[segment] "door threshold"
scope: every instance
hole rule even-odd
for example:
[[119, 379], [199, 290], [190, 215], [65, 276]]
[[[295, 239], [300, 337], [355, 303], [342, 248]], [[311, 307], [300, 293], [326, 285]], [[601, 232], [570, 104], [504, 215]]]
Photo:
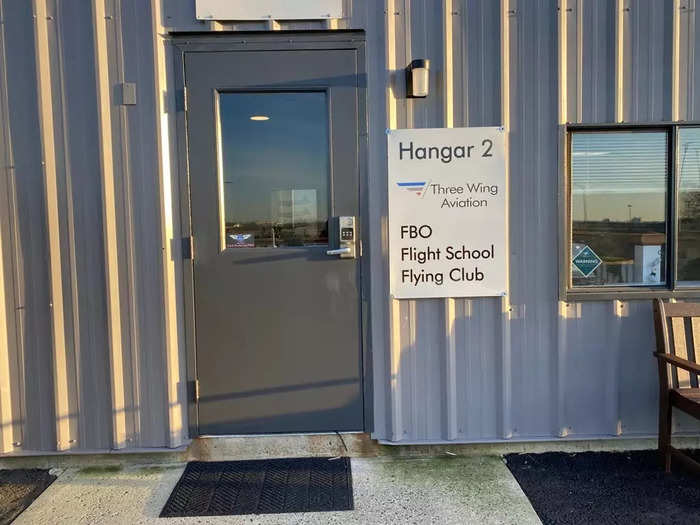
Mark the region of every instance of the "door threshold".
[[214, 435], [199, 436], [193, 440], [189, 450], [189, 459], [195, 461], [219, 461], [232, 460], [327, 456], [334, 457], [341, 456], [358, 457], [367, 455], [368, 451], [377, 447], [377, 442], [371, 439], [369, 433], [356, 432], [326, 433], [272, 434], [252, 435]]
[[365, 432], [361, 431], [327, 431], [325, 432], [307, 432], [285, 433], [272, 433], [250, 434], [204, 434], [197, 437], [204, 439], [229, 438], [265, 438], [269, 437], [273, 438], [278, 437], [307, 436], [334, 436], [338, 434], [342, 435], [361, 434]]

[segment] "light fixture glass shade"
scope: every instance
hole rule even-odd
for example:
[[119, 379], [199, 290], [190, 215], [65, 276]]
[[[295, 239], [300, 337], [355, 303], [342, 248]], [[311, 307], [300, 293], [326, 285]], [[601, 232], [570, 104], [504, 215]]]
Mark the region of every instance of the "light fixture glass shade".
[[412, 95], [415, 97], [427, 97], [429, 90], [429, 79], [428, 70], [424, 68], [417, 68], [412, 70], [412, 83], [413, 91]]
[[417, 59], [412, 61], [406, 69], [407, 97], [410, 98], [423, 98], [428, 96], [429, 92], [429, 60], [425, 59]]

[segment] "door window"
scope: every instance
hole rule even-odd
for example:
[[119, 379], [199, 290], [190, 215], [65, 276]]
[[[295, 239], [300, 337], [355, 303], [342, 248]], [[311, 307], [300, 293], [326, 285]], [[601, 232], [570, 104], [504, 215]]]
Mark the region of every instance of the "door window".
[[219, 125], [219, 160], [222, 226], [222, 249], [265, 247], [281, 248], [327, 244], [330, 188], [330, 167], [328, 113], [328, 105], [325, 91], [310, 92], [221, 92], [218, 97]]

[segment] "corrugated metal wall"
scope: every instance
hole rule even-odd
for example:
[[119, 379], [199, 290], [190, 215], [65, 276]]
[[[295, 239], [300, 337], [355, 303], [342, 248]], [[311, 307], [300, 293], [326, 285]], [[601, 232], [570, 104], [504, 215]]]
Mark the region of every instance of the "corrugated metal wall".
[[[165, 288], [176, 285], [168, 273], [172, 258], [162, 177], [161, 130], [162, 96], [158, 73], [164, 55], [155, 38], [160, 16], [158, 3], [100, 0], [89, 3], [75, 0], [1, 0], [0, 5], [0, 234], [0, 389], [1, 452], [12, 452], [178, 446], [183, 440], [184, 370], [178, 370], [178, 342], [168, 333], [172, 328], [166, 305], [173, 303]], [[121, 83], [137, 83], [137, 105], [121, 106]]]
[[[694, 119], [695, 2], [664, 0], [446, 0], [440, 9], [431, 1], [389, 0], [387, 28], [389, 70], [399, 69], [416, 57], [430, 58], [435, 66], [434, 93], [424, 102], [389, 96], [389, 126], [407, 127], [504, 125], [509, 131], [510, 229], [510, 300], [491, 299], [394, 301], [390, 306], [393, 321], [388, 362], [377, 359], [377, 389], [390, 385], [376, 400], [379, 415], [375, 437], [392, 442], [490, 441], [654, 435], [656, 428], [657, 378], [653, 352], [653, 331], [650, 301], [617, 301], [568, 304], [558, 301], [559, 248], [558, 233], [559, 122], [640, 122]], [[698, 426], [678, 417], [676, 431], [697, 430]]]
[[[698, 119], [696, 0], [344, 0], [345, 19], [328, 22], [201, 23], [194, 19], [194, 0], [91, 0], [0, 0], [0, 327], [0, 452], [12, 452], [178, 446], [187, 439], [182, 263], [179, 251], [180, 221], [174, 85], [168, 31], [364, 29], [367, 35], [370, 136], [369, 157], [370, 289], [375, 438], [398, 443], [627, 436], [653, 434], [656, 426], [656, 382], [650, 305], [646, 300], [566, 304], [558, 302], [558, 124], [565, 121], [592, 122]], [[510, 299], [387, 300], [385, 128], [502, 125], [509, 129], [510, 223]], [[414, 57], [432, 60], [432, 94], [425, 100], [403, 99], [403, 69]], [[136, 83], [137, 105], [122, 105], [122, 83]], [[679, 418], [679, 430], [698, 429]]]

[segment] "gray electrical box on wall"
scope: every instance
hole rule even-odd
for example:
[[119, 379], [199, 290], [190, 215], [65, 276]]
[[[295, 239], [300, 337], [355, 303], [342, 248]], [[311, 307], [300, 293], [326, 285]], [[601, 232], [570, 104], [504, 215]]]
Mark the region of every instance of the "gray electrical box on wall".
[[136, 105], [136, 84], [131, 82], [125, 82], [121, 84], [121, 105]]

